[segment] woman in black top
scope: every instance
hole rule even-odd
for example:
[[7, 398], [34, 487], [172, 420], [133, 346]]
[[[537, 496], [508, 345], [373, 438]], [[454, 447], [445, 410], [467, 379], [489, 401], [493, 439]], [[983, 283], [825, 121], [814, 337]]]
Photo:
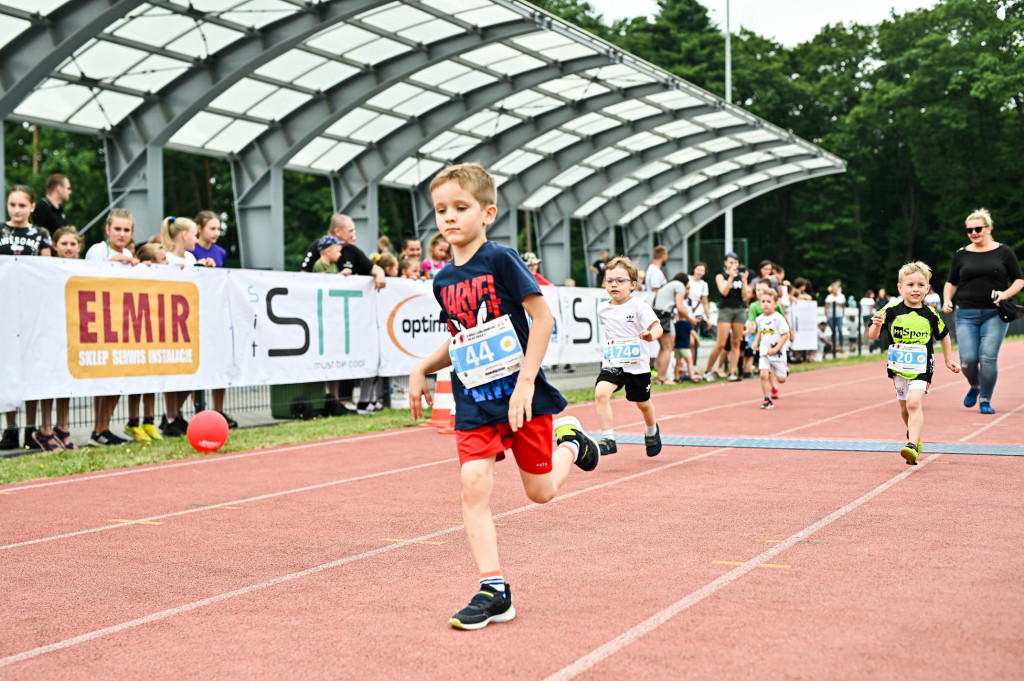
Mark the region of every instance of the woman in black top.
[[998, 301], [1014, 297], [1024, 286], [1024, 278], [1019, 261], [1011, 248], [992, 239], [992, 218], [987, 210], [979, 209], [968, 216], [965, 222], [971, 243], [955, 252], [943, 294], [943, 312], [952, 312], [954, 293], [957, 299], [956, 328], [960, 359], [964, 375], [970, 383], [970, 388], [964, 400], [964, 406], [970, 408], [980, 400], [980, 412], [986, 414], [996, 413], [990, 403], [998, 375], [997, 362], [999, 350], [1009, 325], [998, 317]]

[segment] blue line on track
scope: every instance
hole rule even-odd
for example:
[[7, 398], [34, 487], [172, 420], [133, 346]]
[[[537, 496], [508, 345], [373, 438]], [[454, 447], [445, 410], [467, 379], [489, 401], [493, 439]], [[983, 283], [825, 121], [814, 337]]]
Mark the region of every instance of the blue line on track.
[[[670, 436], [662, 435], [663, 445], [711, 448], [741, 448], [799, 450], [885, 452], [898, 452], [904, 443], [877, 441], [845, 441], [736, 437]], [[1024, 446], [962, 443], [939, 443], [926, 441], [923, 447], [925, 453], [1001, 456], [1024, 456]], [[615, 438], [618, 444], [644, 444], [643, 435], [626, 435], [616, 434]], [[599, 440], [599, 434], [593, 434]]]

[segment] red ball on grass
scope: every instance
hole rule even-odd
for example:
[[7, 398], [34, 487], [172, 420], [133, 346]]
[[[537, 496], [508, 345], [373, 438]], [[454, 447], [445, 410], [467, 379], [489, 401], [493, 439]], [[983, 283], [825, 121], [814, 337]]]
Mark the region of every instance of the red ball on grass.
[[213, 410], [207, 410], [197, 413], [187, 426], [187, 438], [195, 450], [201, 452], [213, 452], [218, 450], [226, 443], [229, 433], [228, 423], [223, 415]]

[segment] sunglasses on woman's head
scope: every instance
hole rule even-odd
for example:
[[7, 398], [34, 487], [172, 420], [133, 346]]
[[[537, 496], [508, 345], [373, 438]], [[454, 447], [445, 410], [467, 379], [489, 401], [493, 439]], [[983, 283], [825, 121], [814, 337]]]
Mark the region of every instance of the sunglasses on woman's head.
[[986, 226], [977, 226], [975, 227], [967, 227], [966, 229], [968, 234], [972, 233], [979, 234], [982, 232], [985, 227]]

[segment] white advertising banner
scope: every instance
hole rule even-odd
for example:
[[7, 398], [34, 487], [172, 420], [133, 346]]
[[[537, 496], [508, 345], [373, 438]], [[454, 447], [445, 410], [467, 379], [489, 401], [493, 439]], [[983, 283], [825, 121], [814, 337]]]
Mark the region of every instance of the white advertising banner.
[[231, 380], [231, 385], [281, 384], [356, 378], [378, 375], [379, 351], [376, 294], [371, 277], [246, 270], [231, 270], [230, 275], [230, 302], [235, 368]]
[[[22, 377], [11, 385], [0, 383], [0, 403], [30, 399], [86, 395], [122, 394], [224, 387], [233, 365], [227, 301], [227, 277], [223, 271], [168, 266], [132, 267], [116, 263], [100, 263], [52, 258], [17, 258], [6, 264], [1, 292], [6, 301], [17, 300], [22, 304], [4, 307], [4, 334], [0, 336], [0, 349], [6, 357], [17, 357]], [[18, 332], [14, 340], [10, 336], [11, 327]]]
[[561, 355], [562, 363], [578, 363], [601, 362], [603, 355], [603, 340], [598, 322], [597, 309], [600, 303], [609, 299], [605, 289], [597, 289], [570, 287], [557, 287], [561, 313], [560, 332], [556, 334], [563, 338]]
[[400, 376], [409, 374], [414, 365], [431, 354], [451, 338], [447, 325], [440, 321], [441, 308], [434, 298], [430, 281], [389, 278], [386, 287], [380, 291], [377, 297], [377, 314], [381, 324], [380, 365], [380, 376]]
[[[26, 399], [89, 395], [146, 393], [263, 384], [285, 384], [406, 374], [450, 338], [429, 282], [389, 278], [385, 290], [375, 291], [372, 278], [250, 270], [138, 266], [54, 258], [19, 258], [0, 256], [0, 299], [5, 300], [0, 328], [0, 352], [9, 360], [0, 364], [0, 410], [11, 410]], [[597, 306], [608, 297], [603, 289], [544, 286], [542, 291], [555, 319], [555, 330], [543, 361], [546, 366], [601, 361], [603, 341], [597, 318]]]
[[818, 309], [816, 301], [804, 300], [792, 301], [790, 313], [792, 324], [793, 338], [791, 350], [802, 351], [807, 350], [816, 351], [818, 342], [817, 331], [817, 317]]

